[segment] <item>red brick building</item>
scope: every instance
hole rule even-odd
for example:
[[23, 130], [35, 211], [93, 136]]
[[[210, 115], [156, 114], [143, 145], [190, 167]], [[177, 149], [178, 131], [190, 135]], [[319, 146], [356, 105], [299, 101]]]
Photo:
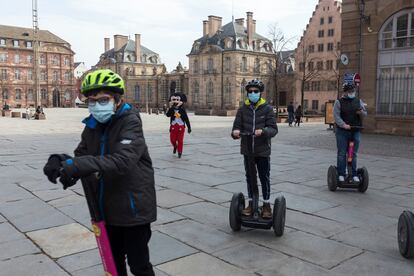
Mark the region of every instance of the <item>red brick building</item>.
[[[24, 107], [30, 105], [35, 105], [36, 101], [35, 73], [34, 64], [33, 30], [29, 28], [0, 25], [0, 103], [2, 107], [6, 103], [12, 107]], [[41, 104], [46, 107], [61, 107], [74, 105], [74, 91], [75, 83], [73, 75], [74, 65], [74, 54], [69, 43], [46, 30], [39, 30], [39, 64], [40, 98]]]

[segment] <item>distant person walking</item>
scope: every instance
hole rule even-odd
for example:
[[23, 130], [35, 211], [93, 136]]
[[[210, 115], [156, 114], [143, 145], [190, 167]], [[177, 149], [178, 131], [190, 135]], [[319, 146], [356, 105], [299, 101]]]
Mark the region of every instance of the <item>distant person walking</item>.
[[296, 124], [299, 128], [300, 127], [301, 117], [303, 116], [303, 112], [301, 106], [302, 105], [299, 105], [296, 110], [295, 113], [295, 118], [296, 120], [294, 125], [296, 128]]
[[288, 116], [288, 123], [291, 128], [292, 126], [292, 124], [294, 120], [294, 109], [293, 102], [290, 102], [290, 103], [287, 108]]

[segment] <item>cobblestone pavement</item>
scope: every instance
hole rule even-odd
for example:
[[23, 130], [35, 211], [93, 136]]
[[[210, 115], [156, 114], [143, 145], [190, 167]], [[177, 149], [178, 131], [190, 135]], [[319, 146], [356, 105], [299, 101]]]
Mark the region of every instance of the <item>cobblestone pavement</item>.
[[[397, 218], [404, 209], [414, 209], [414, 138], [363, 135], [359, 164], [367, 167], [370, 174], [370, 186], [366, 194], [350, 191], [329, 192], [326, 185], [327, 167], [335, 162], [336, 151], [333, 133], [321, 124], [305, 124], [298, 129], [280, 125], [280, 134], [273, 141], [271, 164], [272, 201], [280, 192], [287, 198], [286, 228], [283, 237], [275, 238], [273, 231], [244, 229], [236, 234], [231, 231], [228, 220], [228, 208], [232, 193], [241, 191], [247, 194], [238, 142], [229, 137], [232, 118], [192, 116], [193, 133], [185, 137], [186, 143], [182, 160], [173, 156], [168, 137], [168, 119], [163, 116], [143, 115], [144, 131], [156, 172], [158, 219], [153, 225], [153, 235], [151, 241], [151, 260], [159, 275], [414, 275], [414, 262], [402, 258], [397, 250]], [[71, 153], [78, 142], [82, 128], [80, 121], [88, 112], [84, 109], [48, 109], [46, 121], [29, 121], [13, 118], [0, 118], [0, 275], [104, 275], [90, 226], [89, 217], [80, 184], [66, 191], [48, 181], [42, 174], [42, 168], [49, 154], [57, 152]]]

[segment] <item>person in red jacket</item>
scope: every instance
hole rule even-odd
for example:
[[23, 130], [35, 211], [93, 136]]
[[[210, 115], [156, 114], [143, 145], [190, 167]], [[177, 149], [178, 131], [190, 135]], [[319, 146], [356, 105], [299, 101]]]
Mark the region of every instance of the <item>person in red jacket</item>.
[[178, 150], [178, 157], [181, 158], [183, 150], [183, 146], [185, 129], [185, 125], [187, 125], [188, 133], [191, 133], [191, 127], [189, 119], [183, 104], [186, 102], [186, 96], [181, 93], [175, 93], [171, 95], [169, 104], [170, 106], [166, 114], [167, 117], [170, 117], [170, 141], [173, 146], [173, 151], [174, 155]]

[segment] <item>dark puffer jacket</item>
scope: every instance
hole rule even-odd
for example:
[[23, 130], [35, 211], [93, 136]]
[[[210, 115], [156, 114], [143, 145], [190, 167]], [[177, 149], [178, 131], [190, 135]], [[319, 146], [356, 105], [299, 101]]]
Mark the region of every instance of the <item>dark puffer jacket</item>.
[[141, 119], [137, 111], [125, 102], [107, 124], [100, 124], [91, 116], [83, 121], [86, 125], [82, 134], [81, 141], [75, 151], [75, 157], [64, 165], [70, 175], [76, 177], [80, 177], [83, 185], [89, 185], [96, 190], [96, 196], [99, 202], [99, 209], [108, 225], [129, 226], [147, 224], [156, 220], [156, 197], [154, 183], [154, 173], [151, 160], [143, 134]]
[[241, 136], [241, 154], [246, 155], [251, 155], [263, 157], [268, 157], [271, 153], [271, 138], [275, 136], [278, 132], [278, 128], [276, 122], [276, 118], [272, 107], [265, 100], [261, 98], [256, 105], [252, 105], [249, 100], [246, 100], [244, 105], [240, 107], [236, 115], [232, 130], [239, 130], [243, 134], [251, 134], [258, 129], [262, 129], [263, 131], [262, 135], [257, 137], [253, 136]]

